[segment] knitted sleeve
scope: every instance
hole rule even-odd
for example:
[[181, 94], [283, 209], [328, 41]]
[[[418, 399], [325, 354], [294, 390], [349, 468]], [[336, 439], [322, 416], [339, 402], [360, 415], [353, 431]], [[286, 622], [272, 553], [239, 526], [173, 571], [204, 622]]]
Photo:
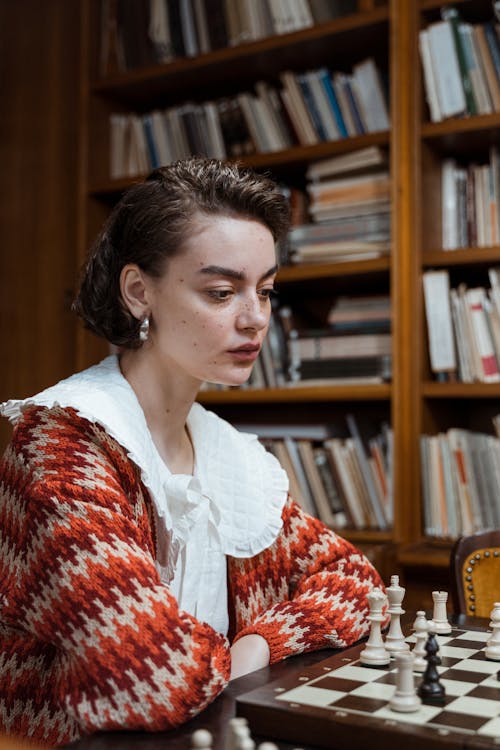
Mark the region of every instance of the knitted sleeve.
[[4, 543], [0, 552], [0, 571], [6, 575], [6, 590], [0, 617], [5, 626], [13, 628], [24, 644], [35, 644], [39, 669], [46, 668], [45, 678], [36, 675], [35, 665], [19, 665], [19, 680], [28, 667], [30, 680], [39, 680], [47, 705], [59, 706], [85, 732], [116, 729], [159, 730], [179, 725], [206, 707], [226, 685], [230, 674], [230, 653], [227, 639], [180, 609], [167, 587], [160, 582], [153, 558], [151, 535], [137, 470], [120, 447], [101, 428], [78, 418], [71, 410], [36, 409], [24, 417], [4, 461], [0, 503], [0, 519], [4, 524]]
[[385, 588], [381, 578], [369, 560], [350, 543], [332, 531], [320, 521], [307, 515], [296, 503], [289, 499], [283, 514], [284, 523], [282, 531], [273, 545], [254, 558], [240, 560], [232, 559], [230, 567], [237, 633], [235, 640], [250, 633], [261, 634], [269, 644], [272, 663], [294, 654], [329, 647], [346, 647], [366, 635], [369, 629], [367, 594], [375, 587]]

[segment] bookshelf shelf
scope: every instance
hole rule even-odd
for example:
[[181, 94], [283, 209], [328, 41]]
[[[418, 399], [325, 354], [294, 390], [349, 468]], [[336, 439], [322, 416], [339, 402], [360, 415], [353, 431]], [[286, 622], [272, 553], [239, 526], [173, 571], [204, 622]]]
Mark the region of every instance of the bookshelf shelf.
[[500, 246], [492, 246], [490, 247], [485, 247], [463, 248], [451, 251], [436, 250], [430, 251], [424, 251], [422, 258], [422, 263], [424, 267], [433, 267], [464, 266], [480, 264], [500, 263]]
[[500, 398], [500, 383], [473, 383], [449, 382], [445, 383], [433, 382], [426, 382], [422, 384], [422, 395], [427, 398], [442, 399], [459, 398], [482, 399], [496, 399]]
[[439, 541], [437, 540], [433, 542], [424, 541], [411, 545], [405, 547], [401, 547], [398, 553], [398, 558], [402, 565], [413, 567], [426, 567], [439, 568], [448, 570], [450, 562], [450, 555], [453, 543], [453, 540], [445, 540]]
[[441, 122], [433, 123], [427, 122], [422, 125], [421, 131], [422, 139], [432, 144], [434, 148], [439, 149], [443, 154], [466, 153], [474, 153], [478, 150], [484, 150], [485, 146], [500, 144], [500, 113], [491, 114], [461, 118], [452, 118]]
[[201, 403], [208, 404], [228, 404], [232, 403], [243, 404], [262, 404], [284, 402], [323, 402], [362, 401], [388, 401], [391, 396], [391, 384], [354, 384], [352, 385], [340, 385], [304, 386], [280, 388], [258, 389], [246, 389], [201, 391], [198, 398]]
[[322, 264], [303, 264], [295, 266], [284, 266], [280, 269], [277, 280], [278, 284], [285, 283], [298, 282], [308, 280], [328, 278], [338, 276], [346, 276], [389, 272], [391, 264], [390, 258], [386, 257], [372, 259], [362, 260], [354, 262], [349, 262]]

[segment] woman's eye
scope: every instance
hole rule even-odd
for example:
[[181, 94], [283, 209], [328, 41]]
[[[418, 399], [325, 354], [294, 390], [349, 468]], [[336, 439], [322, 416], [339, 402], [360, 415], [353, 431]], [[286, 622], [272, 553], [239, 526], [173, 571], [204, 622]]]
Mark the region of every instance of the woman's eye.
[[224, 289], [214, 289], [208, 291], [208, 295], [213, 299], [217, 301], [223, 301], [228, 299], [232, 295], [232, 290]]
[[260, 290], [259, 291], [258, 293], [261, 298], [265, 299], [269, 299], [277, 293], [275, 289], [273, 288], [265, 288]]

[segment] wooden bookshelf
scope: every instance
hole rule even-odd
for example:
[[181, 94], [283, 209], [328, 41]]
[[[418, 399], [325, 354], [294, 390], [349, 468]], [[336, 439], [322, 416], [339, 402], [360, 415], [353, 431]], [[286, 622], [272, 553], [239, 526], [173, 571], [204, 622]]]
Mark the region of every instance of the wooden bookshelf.
[[[412, 574], [423, 566], [436, 571], [436, 583], [441, 582], [451, 543], [445, 540], [437, 551], [433, 541], [423, 538], [419, 437], [429, 428], [450, 426], [453, 410], [441, 408], [445, 402], [457, 402], [468, 411], [479, 401], [492, 401], [500, 395], [500, 387], [432, 382], [428, 360], [421, 283], [422, 272], [429, 267], [452, 267], [466, 278], [471, 269], [500, 261], [500, 248], [470, 248], [449, 252], [441, 250], [440, 236], [438, 163], [446, 155], [484, 153], [489, 144], [499, 142], [500, 114], [428, 123], [418, 49], [418, 30], [439, 17], [439, 8], [449, 0], [389, 0], [385, 2], [359, 0], [357, 13], [308, 29], [215, 51], [192, 58], [100, 78], [97, 71], [99, 15], [98, 0], [82, 1], [83, 78], [81, 84], [82, 110], [87, 115], [81, 131], [82, 181], [80, 208], [79, 261], [83, 259], [87, 247], [118, 196], [139, 178], [109, 179], [109, 116], [111, 112], [144, 111], [178, 102], [227, 95], [260, 79], [275, 80], [281, 70], [304, 70], [325, 65], [334, 70], [345, 69], [371, 54], [386, 66], [390, 85], [391, 131], [244, 157], [240, 161], [259, 170], [268, 170], [281, 181], [301, 182], [309, 162], [376, 144], [389, 150], [392, 182], [392, 257], [355, 262], [288, 266], [280, 270], [278, 282], [290, 297], [328, 290], [390, 290], [393, 315], [393, 379], [391, 384], [286, 388], [259, 390], [240, 389], [200, 392], [200, 401], [230, 418], [247, 414], [251, 420], [281, 418], [285, 412], [307, 418], [335, 420], [353, 405], [359, 413], [384, 410], [394, 430], [394, 475], [395, 517], [392, 533], [354, 533], [357, 544], [385, 544], [388, 550], [400, 549], [399, 560], [411, 585]], [[87, 333], [79, 333], [76, 366], [87, 366], [105, 354], [105, 347]], [[492, 3], [483, 0], [453, 0], [472, 20], [485, 18]]]
[[[489, 148], [499, 144], [500, 113], [450, 118], [439, 122], [429, 122], [422, 81], [420, 81], [419, 130], [416, 141], [419, 191], [414, 206], [415, 213], [422, 228], [416, 250], [419, 261], [417, 272], [419, 279], [426, 269], [448, 269], [453, 287], [464, 281], [469, 286], [487, 286], [487, 268], [500, 264], [500, 249], [498, 245], [489, 247], [466, 247], [455, 250], [442, 250], [440, 209], [441, 201], [440, 168], [443, 159], [453, 157], [463, 166], [476, 160], [482, 163], [487, 160]], [[413, 363], [419, 374], [415, 439], [420, 434], [435, 435], [456, 426], [494, 434], [491, 418], [498, 412], [497, 404], [500, 393], [500, 383], [437, 382], [432, 378], [427, 347], [426, 325], [421, 300], [415, 311], [415, 333], [421, 340]], [[399, 558], [404, 569], [416, 578], [432, 568], [435, 572], [436, 581], [441, 580], [443, 585], [448, 585], [448, 561], [453, 539], [440, 539], [426, 538], [424, 534], [421, 538], [400, 548]], [[429, 0], [419, 2], [416, 31], [440, 19], [440, 8], [444, 5], [452, 5], [457, 8], [464, 21], [475, 24], [492, 18], [492, 4], [488, 2], [464, 0], [443, 3]], [[423, 515], [418, 525], [424, 529]], [[420, 497], [420, 488], [413, 497]]]

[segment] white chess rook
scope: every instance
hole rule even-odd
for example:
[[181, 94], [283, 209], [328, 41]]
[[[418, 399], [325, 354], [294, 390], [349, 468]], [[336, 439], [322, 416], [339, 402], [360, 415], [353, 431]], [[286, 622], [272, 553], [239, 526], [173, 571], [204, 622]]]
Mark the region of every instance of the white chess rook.
[[434, 604], [432, 621], [429, 624], [429, 631], [433, 632], [438, 635], [443, 635], [451, 633], [452, 628], [448, 621], [446, 605], [448, 597], [448, 593], [445, 591], [433, 591], [432, 596]]
[[409, 646], [406, 642], [401, 627], [400, 620], [401, 616], [405, 611], [402, 609], [401, 604], [405, 593], [405, 589], [399, 585], [399, 576], [393, 575], [391, 578], [391, 584], [387, 589], [387, 595], [389, 602], [388, 612], [390, 613], [391, 617], [388, 633], [385, 640], [385, 646], [386, 650], [393, 654], [409, 651]]
[[409, 653], [397, 653], [395, 656], [397, 668], [395, 693], [389, 702], [390, 709], [399, 712], [417, 712], [421, 705], [421, 700], [416, 693], [414, 682], [414, 677], [412, 669], [413, 665], [413, 656]]
[[390, 653], [385, 649], [381, 631], [381, 624], [384, 618], [382, 611], [384, 605], [387, 599], [386, 595], [379, 589], [375, 589], [367, 595], [370, 609], [370, 612], [367, 618], [371, 625], [369, 637], [365, 647], [361, 652], [359, 658], [361, 664], [368, 666], [383, 666], [389, 664], [390, 660]]
[[492, 635], [488, 638], [485, 649], [485, 655], [488, 660], [500, 661], [500, 602], [494, 602], [490, 616], [491, 620], [489, 625], [492, 629]]

